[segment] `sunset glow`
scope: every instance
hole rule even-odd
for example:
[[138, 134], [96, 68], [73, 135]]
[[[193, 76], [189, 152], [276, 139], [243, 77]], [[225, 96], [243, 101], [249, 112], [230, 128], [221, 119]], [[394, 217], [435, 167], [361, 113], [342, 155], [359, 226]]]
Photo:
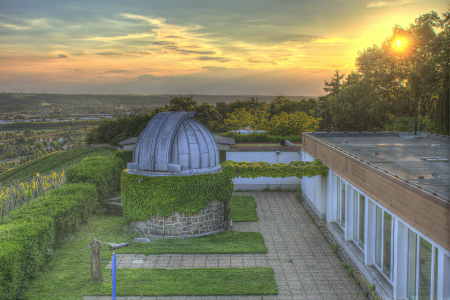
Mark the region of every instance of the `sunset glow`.
[[[434, 10], [441, 13], [448, 9], [447, 1], [436, 0], [424, 1], [351, 1], [336, 8], [330, 3], [329, 7], [313, 2], [306, 4], [299, 2], [285, 3], [259, 2], [214, 2], [205, 7], [202, 1], [176, 1], [170, 2], [136, 1], [132, 5], [118, 1], [24, 1], [0, 0], [0, 90], [8, 92], [85, 93], [146, 93], [260, 94], [277, 95], [322, 95], [323, 80], [329, 80], [336, 69], [347, 74], [353, 69], [357, 52], [384, 41], [395, 24], [406, 27], [420, 15]], [[404, 48], [406, 41], [397, 39], [396, 48]]]

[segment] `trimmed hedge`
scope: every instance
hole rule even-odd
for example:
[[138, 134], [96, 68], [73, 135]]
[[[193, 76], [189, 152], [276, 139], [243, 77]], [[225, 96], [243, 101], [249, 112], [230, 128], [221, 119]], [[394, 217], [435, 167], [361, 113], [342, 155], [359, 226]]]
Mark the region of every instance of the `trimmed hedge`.
[[299, 143], [302, 142], [302, 136], [300, 135], [278, 136], [269, 135], [266, 133], [254, 133], [244, 134], [233, 132], [229, 132], [221, 134], [221, 136], [234, 138], [236, 143], [249, 142], [261, 142], [280, 143], [281, 140], [287, 140], [290, 142], [295, 142]]
[[69, 183], [93, 183], [96, 187], [101, 205], [106, 207], [107, 199], [113, 197], [120, 188], [120, 180], [121, 172], [125, 167], [125, 162], [118, 157], [94, 157], [85, 159], [80, 163], [67, 171], [66, 176], [66, 181]]
[[21, 299], [27, 285], [28, 279], [36, 276], [50, 256], [53, 249], [69, 234], [75, 232], [81, 223], [85, 223], [88, 217], [92, 212], [98, 201], [98, 194], [93, 184], [68, 184], [52, 192], [48, 197], [36, 199], [26, 206], [11, 213], [10, 218], [5, 220], [5, 224], [0, 226], [0, 273], [0, 291], [1, 299]]
[[19, 299], [23, 297], [27, 286], [28, 279], [36, 276], [51, 254], [50, 248], [54, 246], [54, 224], [52, 218], [45, 216], [40, 216], [30, 220], [21, 220], [0, 226], [0, 299]]
[[193, 214], [197, 213], [209, 204], [212, 200], [225, 201], [227, 197], [231, 198], [233, 193], [234, 185], [231, 180], [230, 174], [234, 171], [229, 169], [228, 172], [221, 171], [219, 172], [188, 176], [166, 176], [150, 177], [122, 172], [121, 186], [122, 196], [121, 200], [123, 207], [123, 216], [128, 222], [135, 221], [144, 221], [148, 219], [150, 215], [154, 215], [158, 214], [164, 217], [171, 216], [174, 212]]
[[46, 197], [36, 199], [19, 209], [10, 213], [10, 217], [3, 220], [0, 226], [0, 299], [23, 299], [29, 279], [37, 276], [55, 248], [69, 235], [78, 229], [80, 224], [85, 223], [101, 200], [106, 199], [115, 193], [120, 184], [120, 174], [125, 163], [118, 157], [107, 158], [103, 157], [87, 158], [67, 172], [66, 176], [70, 174], [70, 179], [66, 180], [66, 184], [58, 189], [53, 191]]
[[120, 150], [115, 152], [115, 156], [116, 156], [122, 159], [125, 163], [129, 163], [132, 162], [133, 158], [133, 151], [128, 151]]

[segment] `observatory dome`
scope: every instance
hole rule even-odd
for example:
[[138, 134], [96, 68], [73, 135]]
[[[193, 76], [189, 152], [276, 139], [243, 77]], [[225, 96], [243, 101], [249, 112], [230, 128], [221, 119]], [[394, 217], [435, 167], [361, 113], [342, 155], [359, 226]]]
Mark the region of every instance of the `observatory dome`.
[[219, 163], [219, 152], [217, 144], [211, 132], [202, 124], [194, 119], [195, 112], [175, 111], [177, 112], [161, 112], [154, 116], [139, 136], [135, 144], [133, 152], [133, 163], [127, 163], [128, 173], [150, 176], [183, 176], [218, 172], [222, 169]]

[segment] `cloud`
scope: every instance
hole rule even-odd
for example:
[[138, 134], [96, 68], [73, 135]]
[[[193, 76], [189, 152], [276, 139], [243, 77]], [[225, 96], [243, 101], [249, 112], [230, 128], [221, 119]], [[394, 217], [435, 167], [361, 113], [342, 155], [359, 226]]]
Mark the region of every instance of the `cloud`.
[[14, 29], [19, 30], [27, 28], [28, 27], [22, 27], [10, 24], [8, 24], [0, 23], [0, 27], [1, 26]]
[[334, 37], [330, 38], [320, 38], [313, 41], [314, 43], [325, 44], [333, 44], [345, 42], [346, 41], [342, 38]]
[[184, 37], [180, 36], [170, 35], [168, 36], [163, 37], [166, 38], [177, 39], [181, 39]]
[[206, 61], [214, 61], [227, 62], [232, 60], [224, 57], [202, 56], [200, 56], [196, 58], [197, 60]]
[[64, 54], [60, 54], [55, 58], [68, 58], [68, 56]]
[[386, 7], [397, 6], [402, 5], [416, 3], [425, 1], [423, 0], [392, 0], [390, 1], [373, 1], [369, 2], [366, 6], [366, 8], [373, 8]]
[[117, 69], [115, 70], [110, 70], [106, 72], [108, 73], [124, 73], [128, 72], [127, 70]]
[[110, 41], [128, 39], [139, 39], [154, 36], [150, 34], [140, 33], [142, 34], [131, 34], [123, 36], [102, 37], [95, 37], [85, 39], [87, 40], [91, 40], [106, 41]]

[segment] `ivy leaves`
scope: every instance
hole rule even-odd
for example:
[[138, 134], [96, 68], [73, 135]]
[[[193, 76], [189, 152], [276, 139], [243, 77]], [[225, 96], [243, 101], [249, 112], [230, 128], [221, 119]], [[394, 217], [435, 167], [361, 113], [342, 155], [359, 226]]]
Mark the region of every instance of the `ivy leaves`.
[[241, 177], [242, 178], [247, 178], [268, 177], [275, 178], [279, 177], [283, 178], [295, 176], [301, 179], [303, 176], [307, 176], [308, 178], [319, 175], [326, 176], [328, 175], [328, 167], [322, 164], [320, 160], [317, 159], [312, 162], [298, 161], [289, 162], [289, 164], [279, 163], [272, 164], [267, 162], [241, 162], [227, 161], [222, 164], [222, 168], [227, 174], [227, 176], [232, 176], [231, 178]]

